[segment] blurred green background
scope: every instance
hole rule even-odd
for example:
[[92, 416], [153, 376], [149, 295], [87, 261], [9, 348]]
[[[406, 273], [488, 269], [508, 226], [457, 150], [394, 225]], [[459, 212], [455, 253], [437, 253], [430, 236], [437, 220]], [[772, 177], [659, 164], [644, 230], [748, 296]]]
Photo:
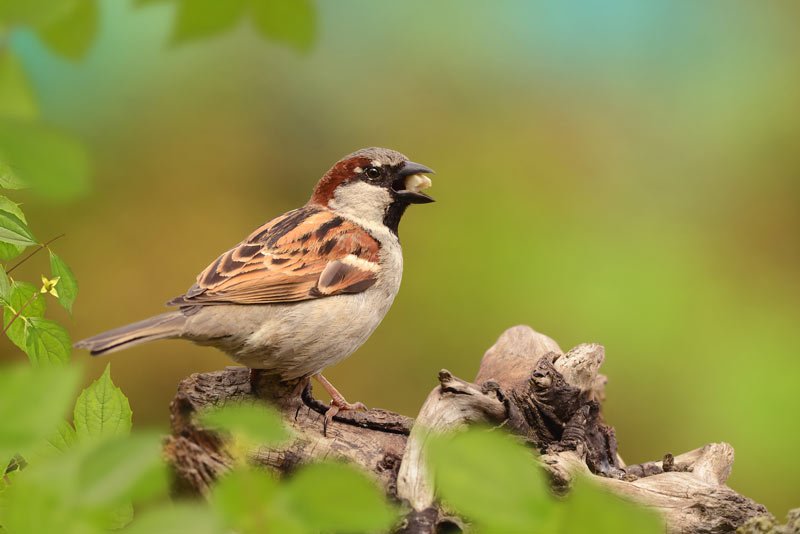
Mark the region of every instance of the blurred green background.
[[[349, 399], [414, 415], [444, 367], [467, 379], [475, 375], [482, 353], [506, 327], [525, 322], [557, 339], [565, 349], [581, 342], [601, 342], [607, 349], [607, 419], [615, 426], [625, 461], [638, 463], [724, 439], [738, 453], [730, 485], [781, 515], [800, 502], [800, 392], [800, 60], [800, 4], [736, 2], [408, 2], [399, 3], [317, 2], [309, 20], [310, 35], [291, 45], [262, 38], [247, 19], [217, 37], [176, 40], [176, 12], [192, 2], [101, 0], [97, 34], [85, 58], [74, 62], [52, 54], [31, 31], [15, 29], [5, 44], [20, 57], [46, 122], [84, 142], [92, 165], [91, 181], [58, 202], [27, 191], [17, 195], [40, 239], [67, 232], [58, 247], [82, 285], [73, 320], [61, 315], [76, 340], [162, 311], [163, 302], [187, 289], [201, 268], [264, 221], [305, 202], [317, 178], [339, 157], [364, 146], [388, 146], [434, 168], [434, 205], [410, 209], [401, 227], [406, 264], [402, 291], [380, 329], [352, 358], [325, 373]], [[231, 364], [223, 354], [178, 341], [139, 347], [112, 357], [114, 378], [130, 398], [137, 426], [168, 427], [167, 406], [181, 377]], [[106, 362], [79, 353], [74, 359], [89, 362], [87, 381], [99, 375]], [[25, 359], [5, 338], [0, 346], [4, 362]], [[46, 267], [26, 264], [31, 279]], [[215, 29], [213, 17], [197, 26]]]

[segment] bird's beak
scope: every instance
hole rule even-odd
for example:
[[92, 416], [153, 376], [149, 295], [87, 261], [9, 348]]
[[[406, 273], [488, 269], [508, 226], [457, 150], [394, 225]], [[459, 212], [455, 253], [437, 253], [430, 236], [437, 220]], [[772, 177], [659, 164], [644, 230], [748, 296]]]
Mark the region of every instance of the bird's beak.
[[434, 202], [434, 199], [420, 191], [430, 187], [432, 183], [431, 179], [424, 175], [435, 173], [432, 169], [420, 164], [412, 162], [406, 162], [402, 168], [397, 172], [397, 177], [393, 183], [392, 188], [395, 192], [398, 198], [412, 204], [421, 204]]

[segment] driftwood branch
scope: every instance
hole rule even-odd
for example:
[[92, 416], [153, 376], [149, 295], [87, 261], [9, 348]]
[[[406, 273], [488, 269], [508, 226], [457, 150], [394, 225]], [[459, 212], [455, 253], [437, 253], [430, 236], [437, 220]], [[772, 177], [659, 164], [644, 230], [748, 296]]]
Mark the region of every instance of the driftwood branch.
[[251, 462], [282, 475], [291, 472], [297, 465], [330, 457], [351, 462], [373, 473], [389, 497], [407, 506], [410, 512], [397, 531], [423, 533], [461, 526], [460, 519], [447, 516], [437, 505], [434, 486], [425, 467], [426, 441], [432, 433], [451, 431], [476, 423], [503, 425], [540, 451], [540, 463], [550, 476], [554, 493], [567, 493], [576, 474], [586, 474], [617, 494], [623, 495], [660, 512], [668, 532], [734, 532], [738, 527], [757, 533], [770, 520], [765, 507], [735, 492], [725, 484], [733, 463], [733, 447], [724, 443], [711, 444], [677, 456], [667, 454], [660, 460], [626, 467], [619, 454], [614, 431], [602, 418], [601, 407], [605, 394], [606, 378], [598, 372], [605, 356], [602, 345], [582, 344], [566, 353], [550, 338], [523, 325], [508, 329], [484, 355], [475, 382], [465, 381], [442, 369], [437, 387], [432, 390], [415, 420], [381, 409], [339, 413], [325, 429], [323, 423], [324, 405], [311, 396], [310, 385], [303, 390], [299, 383], [282, 383], [264, 375], [251, 387], [248, 369], [232, 367], [219, 372], [195, 374], [182, 381], [171, 407], [172, 431], [164, 448], [175, 475], [175, 492], [186, 495], [205, 495], [215, 479], [233, 465], [222, 436], [199, 426], [195, 417], [202, 409], [230, 401], [257, 397], [275, 404], [296, 434], [291, 442], [279, 448], [263, 447], [251, 453]]

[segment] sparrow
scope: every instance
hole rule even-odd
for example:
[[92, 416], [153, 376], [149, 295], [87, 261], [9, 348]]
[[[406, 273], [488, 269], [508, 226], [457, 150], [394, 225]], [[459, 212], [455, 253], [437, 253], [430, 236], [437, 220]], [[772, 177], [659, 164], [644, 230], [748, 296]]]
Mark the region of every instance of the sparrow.
[[431, 186], [431, 170], [390, 149], [373, 147], [359, 150], [336, 162], [318, 181], [307, 204], [270, 220], [210, 264], [186, 293], [167, 302], [177, 309], [79, 341], [75, 346], [99, 356], [151, 341], [178, 338], [218, 348], [239, 363], [251, 369], [251, 379], [257, 371], [279, 376], [282, 381], [300, 380], [305, 385], [312, 376], [328, 391], [332, 400], [324, 418], [326, 423], [341, 410], [366, 409], [362, 403], [351, 403], [320, 373], [351, 355], [369, 338], [391, 307], [400, 286], [404, 260], [398, 234], [399, 222], [409, 205], [434, 202], [423, 190]]

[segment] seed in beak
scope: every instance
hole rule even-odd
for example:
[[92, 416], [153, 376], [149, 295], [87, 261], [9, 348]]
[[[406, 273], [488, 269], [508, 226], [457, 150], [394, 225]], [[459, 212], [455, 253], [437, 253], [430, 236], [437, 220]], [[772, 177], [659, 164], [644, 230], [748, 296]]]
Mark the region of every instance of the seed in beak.
[[419, 174], [414, 174], [406, 177], [404, 185], [405, 190], [416, 193], [431, 187], [432, 183], [431, 179], [425, 175]]

